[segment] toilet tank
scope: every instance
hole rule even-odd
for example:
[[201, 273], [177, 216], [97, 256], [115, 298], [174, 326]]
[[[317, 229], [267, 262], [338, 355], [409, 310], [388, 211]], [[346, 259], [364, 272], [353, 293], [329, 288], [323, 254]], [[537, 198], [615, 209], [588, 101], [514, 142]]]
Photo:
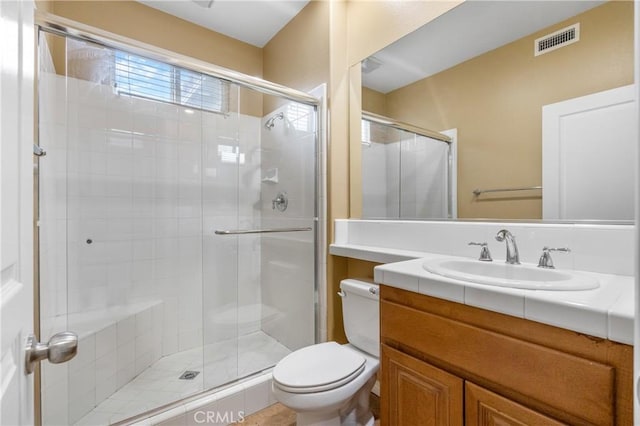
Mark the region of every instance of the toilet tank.
[[368, 280], [364, 279], [348, 279], [341, 281], [340, 285], [341, 291], [343, 314], [343, 323], [347, 338], [352, 345], [369, 354], [379, 357], [379, 286]]

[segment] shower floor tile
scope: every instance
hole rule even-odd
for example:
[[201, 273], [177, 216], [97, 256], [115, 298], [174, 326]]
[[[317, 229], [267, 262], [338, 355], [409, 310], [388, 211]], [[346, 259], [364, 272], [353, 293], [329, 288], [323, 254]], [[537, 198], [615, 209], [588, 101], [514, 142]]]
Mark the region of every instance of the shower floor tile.
[[[239, 341], [234, 339], [184, 351], [161, 358], [96, 407], [76, 423], [77, 426], [96, 426], [113, 424], [149, 410], [226, 383], [272, 366], [291, 351], [264, 332], [256, 332], [240, 337]], [[193, 380], [182, 380], [178, 377], [187, 370], [201, 372]]]

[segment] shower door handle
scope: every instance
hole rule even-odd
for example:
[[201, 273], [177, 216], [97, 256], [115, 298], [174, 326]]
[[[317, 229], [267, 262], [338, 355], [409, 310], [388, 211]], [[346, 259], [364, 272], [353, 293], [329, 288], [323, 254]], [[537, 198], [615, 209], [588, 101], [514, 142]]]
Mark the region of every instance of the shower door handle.
[[52, 363], [56, 364], [65, 362], [70, 360], [77, 354], [78, 338], [77, 334], [70, 332], [60, 332], [51, 337], [48, 343], [44, 344], [37, 341], [34, 335], [30, 334], [27, 339], [27, 343], [25, 353], [25, 371], [27, 375], [34, 371], [36, 363], [47, 358]]
[[227, 235], [250, 234], [275, 233], [286, 232], [295, 232], [310, 231], [314, 228], [310, 227], [301, 227], [297, 228], [282, 228], [260, 229], [247, 229], [225, 230], [216, 230], [213, 232], [217, 235]]

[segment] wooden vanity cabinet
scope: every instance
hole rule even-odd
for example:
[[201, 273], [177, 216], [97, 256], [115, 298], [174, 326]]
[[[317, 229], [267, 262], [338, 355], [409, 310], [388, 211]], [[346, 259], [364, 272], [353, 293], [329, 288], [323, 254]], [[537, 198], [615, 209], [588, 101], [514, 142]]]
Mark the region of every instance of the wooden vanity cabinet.
[[462, 379], [389, 347], [382, 346], [383, 368], [383, 382], [389, 385], [386, 390], [388, 416], [386, 424], [409, 425], [461, 425], [463, 421], [463, 391], [464, 383]]
[[465, 382], [465, 402], [464, 406], [465, 414], [465, 424], [469, 426], [511, 425], [515, 426], [534, 425], [544, 425], [555, 426], [564, 424], [533, 410], [474, 384], [470, 382]]
[[557, 425], [561, 424], [592, 425], [631, 425], [633, 421], [632, 405], [633, 347], [567, 330], [381, 285], [381, 425]]

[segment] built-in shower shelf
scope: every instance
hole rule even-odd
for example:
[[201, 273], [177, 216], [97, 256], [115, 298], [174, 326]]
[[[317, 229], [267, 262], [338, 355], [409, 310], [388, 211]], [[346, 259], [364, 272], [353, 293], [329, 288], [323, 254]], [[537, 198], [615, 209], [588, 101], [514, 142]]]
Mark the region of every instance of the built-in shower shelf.
[[264, 183], [277, 183], [279, 182], [278, 175], [278, 168], [270, 168], [272, 169], [268, 169], [265, 175], [262, 179], [261, 181]]

